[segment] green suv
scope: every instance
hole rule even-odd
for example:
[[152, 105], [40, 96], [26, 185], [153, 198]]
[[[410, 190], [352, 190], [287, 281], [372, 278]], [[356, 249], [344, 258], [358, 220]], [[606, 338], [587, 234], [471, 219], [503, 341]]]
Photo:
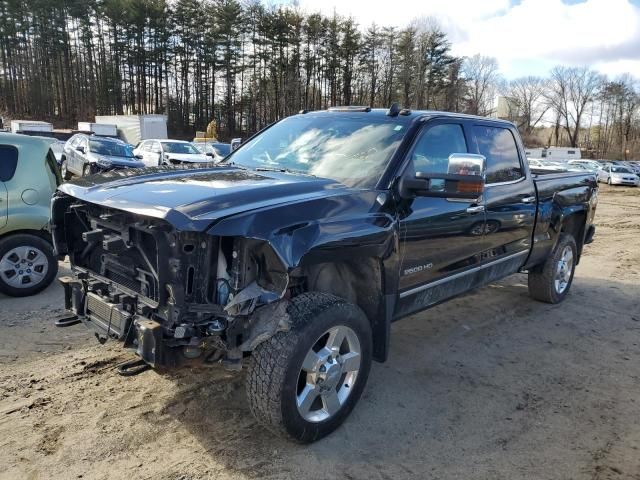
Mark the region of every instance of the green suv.
[[54, 254], [49, 231], [50, 203], [51, 196], [61, 182], [54, 154], [49, 145], [55, 140], [16, 134], [0, 133], [0, 292], [13, 296], [26, 296], [34, 294], [47, 287], [56, 276], [58, 268], [57, 258]]

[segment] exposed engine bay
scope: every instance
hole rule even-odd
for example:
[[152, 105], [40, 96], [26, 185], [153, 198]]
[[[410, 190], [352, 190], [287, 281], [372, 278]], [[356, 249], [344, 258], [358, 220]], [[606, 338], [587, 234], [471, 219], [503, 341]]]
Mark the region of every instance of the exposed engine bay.
[[240, 368], [243, 355], [278, 331], [288, 329], [287, 300], [300, 287], [299, 282], [292, 281], [283, 263], [266, 242], [249, 238], [217, 237], [199, 232], [177, 231], [165, 220], [91, 204], [58, 192], [52, 202], [52, 231], [57, 253], [69, 255], [73, 276], [60, 278], [65, 290], [65, 308], [93, 330], [101, 343], [115, 338], [136, 352], [145, 363], [154, 367], [175, 367], [187, 363], [221, 361], [230, 368]]

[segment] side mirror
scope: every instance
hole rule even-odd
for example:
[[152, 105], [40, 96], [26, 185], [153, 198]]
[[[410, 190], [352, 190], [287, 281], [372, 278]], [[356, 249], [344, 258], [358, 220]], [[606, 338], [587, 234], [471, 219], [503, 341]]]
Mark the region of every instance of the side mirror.
[[142, 154], [136, 154], [133, 156], [137, 159], [142, 159], [144, 158]]
[[76, 150], [84, 154], [85, 152], [85, 148], [83, 146], [79, 146], [75, 148], [77, 149]]
[[207, 152], [205, 155], [213, 158], [214, 156], [215, 155], [211, 152]]
[[416, 172], [414, 178], [402, 177], [399, 184], [400, 195], [406, 198], [412, 198], [417, 196], [458, 199], [477, 199], [483, 194], [486, 159], [482, 155], [462, 153], [457, 153], [449, 155], [447, 173]]
[[232, 151], [236, 150], [242, 143], [242, 138], [235, 138], [231, 140], [230, 145]]

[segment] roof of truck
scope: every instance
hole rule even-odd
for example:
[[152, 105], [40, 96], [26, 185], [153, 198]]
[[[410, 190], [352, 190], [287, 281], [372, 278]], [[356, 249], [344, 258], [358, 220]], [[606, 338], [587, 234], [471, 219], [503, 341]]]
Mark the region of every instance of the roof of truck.
[[433, 110], [419, 110], [405, 109], [398, 107], [395, 114], [390, 115], [391, 109], [383, 108], [372, 108], [364, 106], [339, 106], [335, 107], [331, 107], [326, 110], [307, 111], [303, 110], [299, 114], [355, 114], [377, 116], [387, 116], [398, 119], [406, 118], [410, 122], [418, 118], [431, 117], [446, 117], [472, 119], [502, 123], [506, 125], [513, 126], [513, 122], [506, 120], [497, 118], [466, 114], [462, 113]]

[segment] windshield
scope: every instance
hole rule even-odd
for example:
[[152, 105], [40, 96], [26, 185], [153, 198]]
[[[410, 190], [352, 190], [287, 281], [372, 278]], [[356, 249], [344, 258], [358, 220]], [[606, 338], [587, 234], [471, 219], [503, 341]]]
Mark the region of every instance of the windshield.
[[219, 144], [210, 145], [212, 146], [210, 147], [217, 151], [218, 154], [222, 156], [227, 156], [231, 152], [231, 148], [230, 144], [219, 143]]
[[91, 152], [102, 155], [132, 158], [133, 156], [132, 146], [122, 143], [110, 141], [105, 141], [93, 139], [89, 141], [89, 147]]
[[632, 173], [630, 170], [625, 167], [621, 167], [613, 166], [612, 168], [611, 166], [611, 171], [615, 173]]
[[162, 142], [163, 149], [165, 153], [186, 154], [198, 154], [200, 153], [193, 145], [189, 143], [173, 142]]
[[229, 158], [232, 163], [252, 168], [287, 169], [336, 180], [348, 186], [365, 188], [374, 186], [377, 182], [394, 152], [403, 138], [406, 128], [404, 122], [397, 118], [366, 116], [354, 116], [347, 113], [332, 115], [317, 115], [309, 114], [291, 117], [282, 120], [234, 152]]

